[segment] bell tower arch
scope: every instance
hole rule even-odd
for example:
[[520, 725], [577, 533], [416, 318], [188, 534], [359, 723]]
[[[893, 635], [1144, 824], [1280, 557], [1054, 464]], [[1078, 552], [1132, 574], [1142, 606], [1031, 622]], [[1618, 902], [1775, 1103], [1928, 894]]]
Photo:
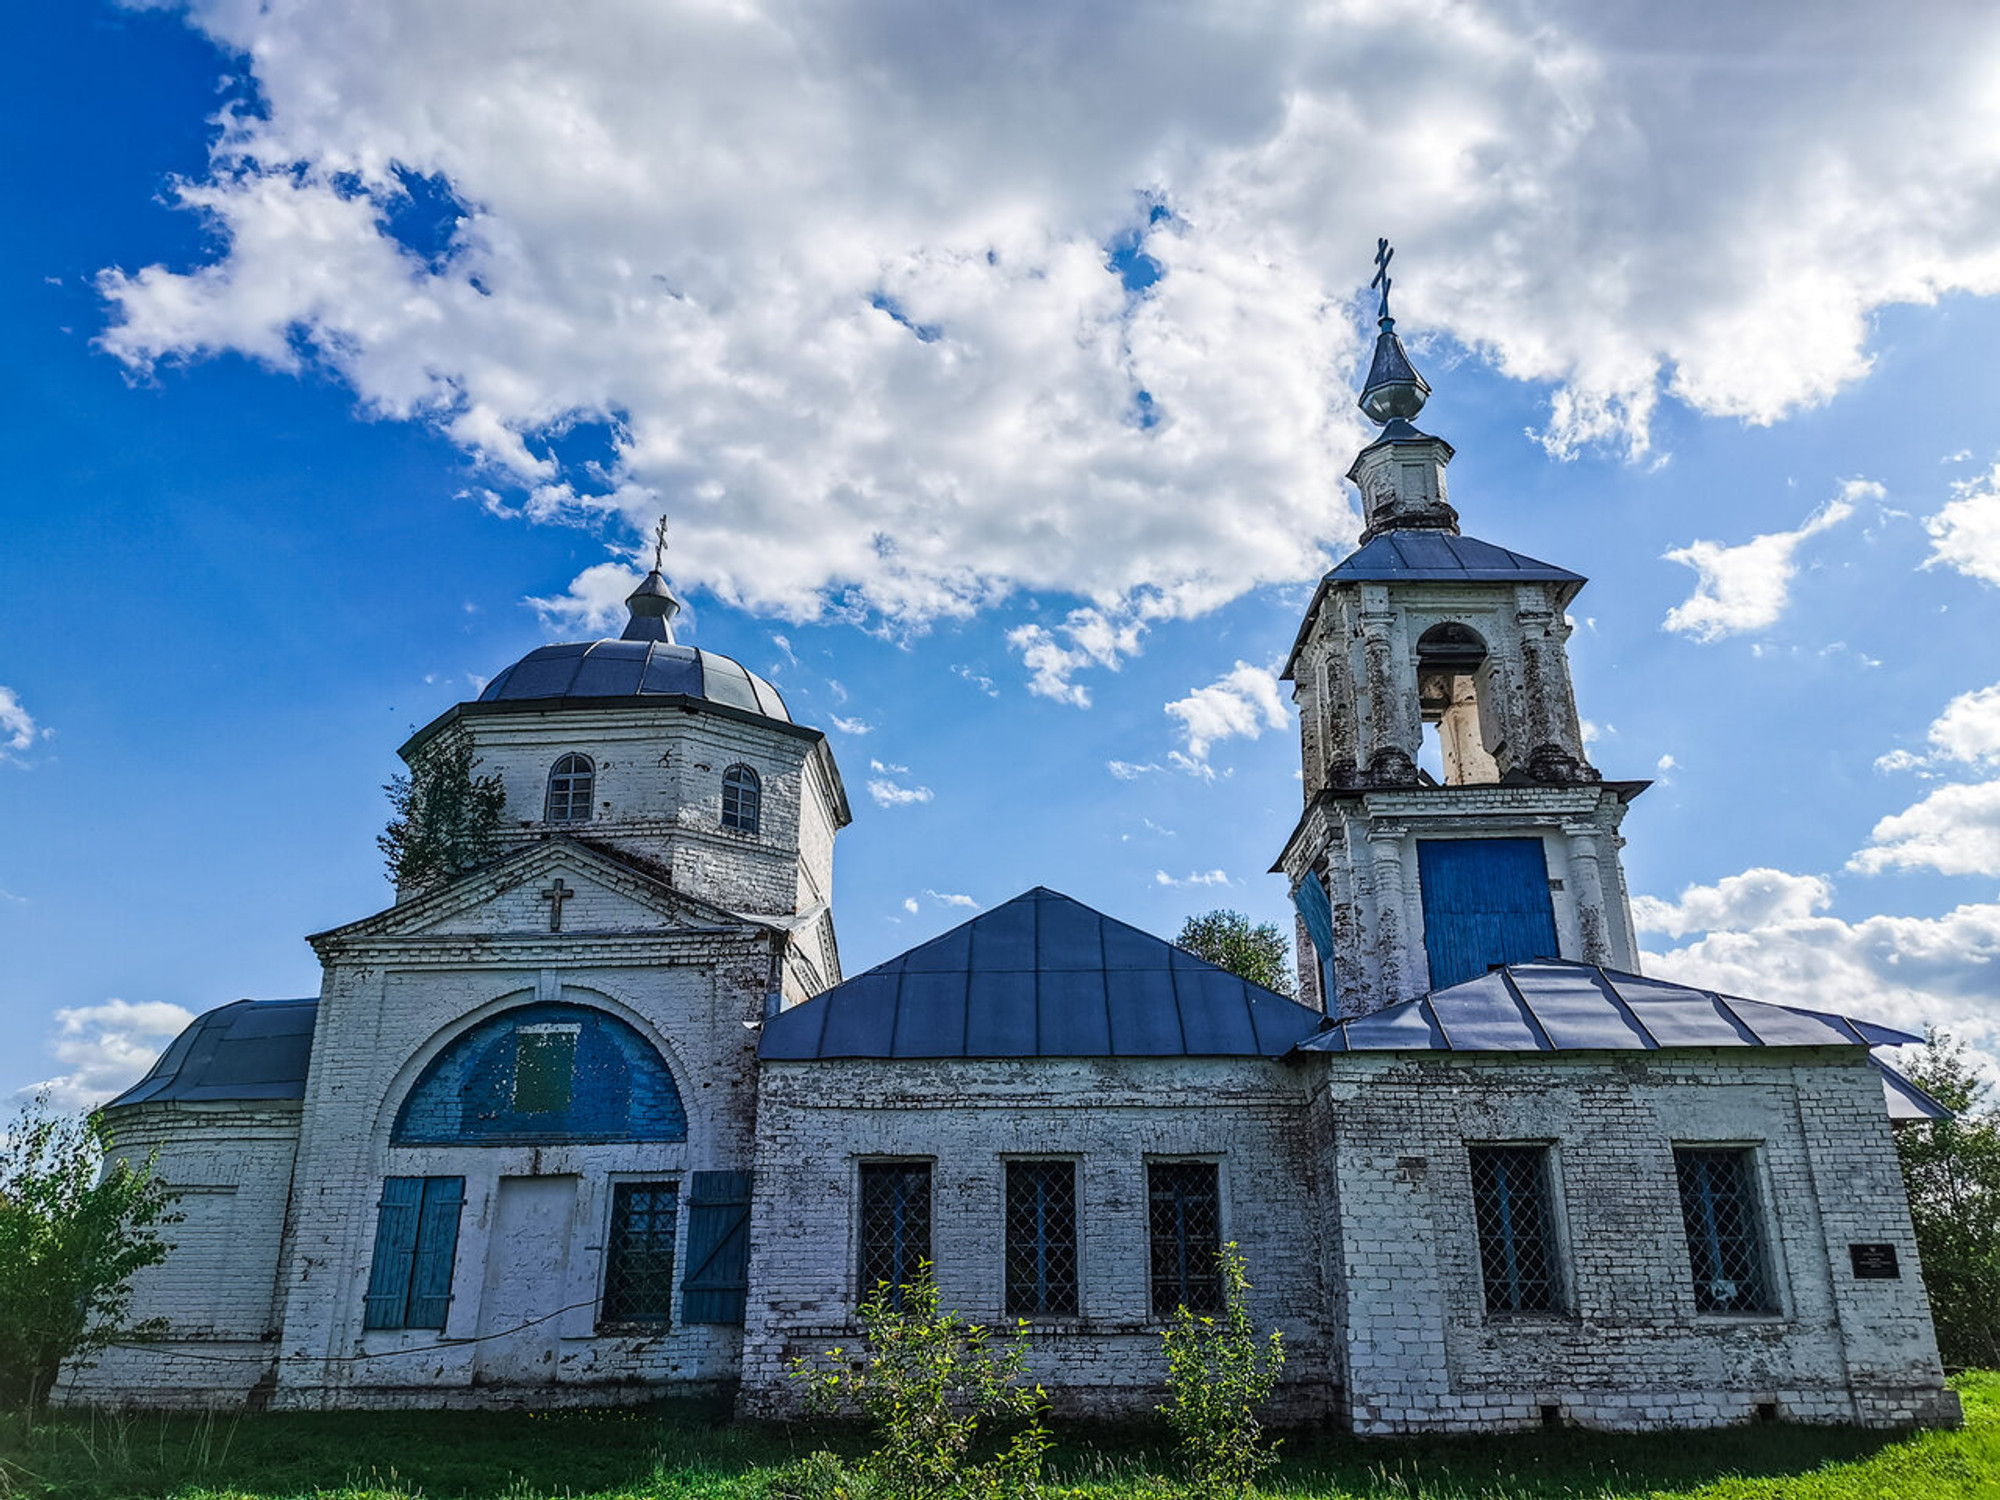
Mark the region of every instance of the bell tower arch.
[[1358, 404], [1382, 429], [1346, 474], [1362, 495], [1365, 523], [1359, 548], [1325, 576], [1310, 603], [1285, 669], [1299, 709], [1305, 809], [1279, 860], [1299, 910], [1301, 986], [1333, 1015], [1359, 1015], [1480, 974], [1493, 964], [1559, 956], [1635, 971], [1637, 954], [1619, 853], [1624, 809], [1648, 782], [1604, 780], [1586, 756], [1567, 655], [1567, 607], [1587, 582], [1581, 575], [1462, 533], [1445, 481], [1452, 445], [1414, 426], [1431, 393], [1396, 334], [1383, 275], [1375, 353]]

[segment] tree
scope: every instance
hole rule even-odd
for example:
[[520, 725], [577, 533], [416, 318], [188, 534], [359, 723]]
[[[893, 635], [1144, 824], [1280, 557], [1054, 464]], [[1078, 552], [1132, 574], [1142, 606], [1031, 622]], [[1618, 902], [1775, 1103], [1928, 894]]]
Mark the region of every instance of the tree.
[[1256, 1476], [1275, 1462], [1275, 1442], [1265, 1440], [1258, 1410], [1269, 1400], [1284, 1362], [1281, 1334], [1275, 1329], [1260, 1344], [1247, 1308], [1248, 1282], [1244, 1258], [1233, 1241], [1217, 1255], [1223, 1298], [1222, 1314], [1197, 1316], [1184, 1305], [1176, 1308], [1172, 1324], [1162, 1334], [1168, 1365], [1168, 1401], [1158, 1409], [1179, 1440], [1189, 1479], [1188, 1500], [1228, 1500], [1249, 1494]]
[[1176, 941], [1177, 946], [1244, 979], [1290, 997], [1296, 993], [1289, 942], [1274, 923], [1252, 924], [1246, 915], [1229, 909], [1219, 909], [1187, 919]]
[[505, 796], [499, 776], [474, 774], [478, 763], [468, 742], [462, 741], [427, 752], [408, 776], [397, 776], [384, 786], [395, 816], [378, 839], [390, 876], [399, 888], [430, 889], [488, 861], [497, 853]]
[[45, 1094], [24, 1106], [0, 1145], [0, 1402], [37, 1407], [45, 1401], [64, 1361], [85, 1362], [111, 1343], [157, 1331], [152, 1325], [127, 1326], [133, 1274], [164, 1259], [169, 1247], [158, 1230], [179, 1220], [172, 1212], [173, 1196], [155, 1175], [150, 1161], [137, 1165], [109, 1154], [113, 1142], [101, 1112], [85, 1116], [52, 1113]]
[[1897, 1142], [1927, 1291], [1944, 1363], [1957, 1366], [2000, 1365], [2000, 1117], [1985, 1105], [1991, 1090], [1967, 1062], [1962, 1045], [1935, 1027], [1909, 1077], [1957, 1115], [1955, 1119], [1906, 1125], [1897, 1130]]

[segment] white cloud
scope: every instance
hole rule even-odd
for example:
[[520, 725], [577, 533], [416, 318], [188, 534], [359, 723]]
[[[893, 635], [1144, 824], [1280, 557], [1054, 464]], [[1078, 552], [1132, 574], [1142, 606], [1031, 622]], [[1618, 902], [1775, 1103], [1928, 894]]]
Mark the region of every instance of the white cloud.
[[[1031, 622], [1008, 631], [1007, 643], [1020, 653], [1031, 674], [1029, 685], [1031, 693], [1082, 708], [1091, 706], [1089, 688], [1070, 680], [1076, 673], [1093, 666], [1118, 670], [1123, 658], [1138, 653], [1145, 627], [1137, 618], [1114, 618], [1095, 608], [1074, 609], [1054, 630]], [[1058, 643], [1058, 633], [1070, 643], [1066, 646]]]
[[23, 1097], [46, 1091], [56, 1109], [76, 1110], [94, 1107], [139, 1080], [169, 1041], [194, 1020], [194, 1014], [181, 1006], [164, 1002], [131, 1002], [114, 998], [96, 1005], [59, 1009], [55, 1014], [56, 1028], [48, 1049], [66, 1071], [21, 1091]]
[[1192, 872], [1184, 877], [1173, 877], [1164, 870], [1156, 870], [1155, 882], [1158, 886], [1172, 888], [1226, 886], [1232, 883], [1226, 873], [1218, 867], [1204, 872]]
[[[372, 415], [430, 422], [482, 462], [501, 510], [544, 521], [621, 522], [635, 540], [671, 496], [676, 582], [784, 616], [860, 611], [908, 623], [967, 614], [1019, 589], [1068, 595], [1119, 618], [1186, 617], [1264, 584], [1311, 576], [1353, 524], [1333, 485], [1361, 430], [1339, 388], [1358, 369], [1368, 330], [1352, 315], [1387, 182], [1394, 182], [1403, 326], [1452, 335], [1514, 377], [1554, 385], [1541, 439], [1559, 455], [1602, 441], [1641, 454], [1662, 391], [1708, 414], [1769, 423], [1862, 377], [1875, 308], [2000, 289], [2000, 115], [1993, 16], [1977, 5], [1926, 11], [1922, 24], [1863, 0], [1797, 7], [1410, 4], [1052, 8], [1011, 16], [1000, 46], [990, 8], [953, 0], [912, 12], [840, 4], [779, 11], [664, 1], [557, 28], [527, 0], [298, 0], [282, 6], [187, 0], [186, 13], [253, 79], [257, 107], [225, 106], [209, 171], [174, 189], [219, 247], [205, 261], [105, 271], [106, 348], [136, 369], [234, 351], [287, 371], [308, 363], [334, 371]], [[406, 195], [399, 169], [448, 186], [463, 210], [444, 255], [413, 254], [385, 226]], [[595, 473], [556, 464], [548, 435], [596, 420], [608, 433]], [[1161, 273], [1130, 291], [1106, 251], [1123, 237]], [[1030, 667], [1043, 691], [1076, 703], [1075, 674]], [[601, 609], [595, 579], [567, 607]]]
[[1882, 498], [1886, 492], [1872, 481], [1854, 480], [1843, 482], [1840, 493], [1795, 530], [1760, 535], [1734, 548], [1701, 539], [1663, 554], [1666, 560], [1684, 564], [1698, 573], [1694, 595], [1668, 612], [1664, 627], [1706, 642], [1747, 631], [1766, 629], [1776, 622], [1788, 603], [1790, 586], [1797, 570], [1796, 553], [1802, 542], [1850, 517], [1858, 498]]
[[1913, 770], [1923, 773], [1949, 762], [1972, 764], [2000, 764], [2000, 683], [1954, 696], [1926, 731], [1931, 752], [1923, 754], [1900, 748], [1878, 757], [1874, 763], [1877, 771], [1896, 772]]
[[1817, 876], [1791, 874], [1768, 867], [1758, 867], [1707, 886], [1691, 885], [1673, 902], [1642, 895], [1632, 899], [1633, 920], [1641, 932], [1659, 932], [1675, 937], [1706, 931], [1743, 931], [1781, 921], [1800, 921], [1825, 908], [1833, 898], [1831, 884]]
[[1931, 869], [1947, 875], [2000, 875], [2000, 780], [1981, 783], [1943, 785], [1904, 811], [1880, 819], [1870, 832], [1868, 844], [1849, 861], [1849, 868], [1872, 875], [1892, 868]]
[[920, 910], [920, 903], [913, 897], [906, 897], [902, 904], [906, 913], [917, 914]]
[[871, 778], [867, 784], [870, 795], [879, 806], [887, 807], [926, 803], [933, 800], [934, 792], [928, 786], [905, 786], [886, 778]]
[[[1647, 974], [1756, 999], [1830, 1010], [1920, 1031], [1927, 1024], [1940, 1023], [1984, 1053], [1989, 1070], [2000, 1055], [2000, 1011], [1991, 1004], [2000, 963], [2000, 904], [1963, 905], [1935, 917], [1870, 916], [1851, 922], [1824, 914], [1825, 881], [1761, 869], [1685, 892], [1680, 902], [1659, 905], [1709, 922], [1705, 936], [1665, 953], [1644, 955]], [[1745, 890], [1775, 895], [1775, 899], [1744, 898]]]
[[1163, 769], [1157, 762], [1136, 763], [1114, 758], [1106, 761], [1106, 768], [1115, 778], [1124, 781], [1134, 781], [1145, 775], [1159, 772]]
[[1675, 769], [1679, 763], [1671, 753], [1663, 753], [1656, 763], [1656, 769], [1663, 775]]
[[859, 737], [873, 732], [874, 726], [862, 719], [846, 717], [836, 713], [829, 715], [830, 722], [837, 731], [850, 736]]
[[1233, 737], [1259, 738], [1266, 728], [1283, 729], [1290, 721], [1280, 694], [1277, 677], [1272, 671], [1238, 660], [1230, 671], [1212, 683], [1164, 706], [1167, 713], [1180, 720], [1186, 743], [1186, 754], [1172, 753], [1169, 757], [1183, 769], [1195, 774], [1212, 775], [1207, 765], [1210, 750], [1217, 741]]
[[49, 737], [52, 731], [38, 724], [21, 703], [15, 691], [0, 685], [0, 763], [24, 767], [28, 762], [21, 757], [40, 741]]
[[925, 894], [938, 904], [950, 908], [977, 910], [981, 904], [967, 894], [942, 892], [926, 888]]
[[989, 697], [997, 697], [999, 690], [992, 678], [977, 671], [967, 664], [955, 664], [951, 667], [952, 672]]
[[2000, 584], [2000, 463], [1984, 476], [1952, 484], [1955, 497], [1925, 523], [1932, 539], [1932, 552], [1925, 566], [1945, 565], [1985, 582]]
[[870, 767], [874, 772], [885, 775], [909, 775], [909, 766], [885, 762], [880, 759], [871, 758]]

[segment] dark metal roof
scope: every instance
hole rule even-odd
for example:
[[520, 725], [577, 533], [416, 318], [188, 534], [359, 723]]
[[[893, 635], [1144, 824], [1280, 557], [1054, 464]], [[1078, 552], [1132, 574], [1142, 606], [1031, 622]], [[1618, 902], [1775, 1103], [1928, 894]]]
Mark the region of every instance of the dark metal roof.
[[709, 701], [787, 723], [792, 722], [781, 696], [772, 685], [727, 656], [665, 641], [624, 639], [540, 646], [494, 678], [480, 695], [479, 703], [665, 696]]
[[1512, 583], [1542, 581], [1582, 585], [1587, 581], [1580, 575], [1472, 537], [1436, 530], [1390, 531], [1367, 542], [1326, 574], [1327, 583], [1435, 581]]
[[765, 1022], [759, 1050], [763, 1059], [1281, 1056], [1320, 1025], [1321, 1015], [1052, 890], [1038, 887]]
[[1882, 1076], [1885, 1099], [1890, 1120], [1895, 1124], [1953, 1119], [1953, 1112], [1900, 1072], [1879, 1059], [1871, 1057], [1871, 1062]]
[[316, 1013], [316, 998], [278, 1000], [239, 1000], [197, 1017], [164, 1051], [143, 1079], [110, 1102], [112, 1106], [167, 1101], [294, 1100], [303, 1098]]
[[1739, 998], [1570, 961], [1541, 960], [1497, 968], [1482, 976], [1364, 1016], [1341, 1021], [1299, 1045], [1302, 1052], [1398, 1051], [1525, 1052], [1730, 1047], [1792, 1047], [1904, 1045], [1924, 1040], [1910, 1033], [1833, 1014]]

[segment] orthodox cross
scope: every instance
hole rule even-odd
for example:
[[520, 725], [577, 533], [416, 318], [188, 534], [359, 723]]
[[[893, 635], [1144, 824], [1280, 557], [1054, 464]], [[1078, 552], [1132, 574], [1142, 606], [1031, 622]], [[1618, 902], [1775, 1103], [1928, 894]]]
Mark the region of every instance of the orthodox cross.
[[579, 893], [566, 887], [564, 881], [559, 877], [553, 881], [551, 886], [540, 893], [540, 898], [550, 903], [550, 932], [560, 932], [562, 928], [562, 903]]
[[665, 553], [668, 549], [668, 518], [663, 514], [658, 520], [655, 530], [654, 561], [653, 572], [663, 572], [663, 562]]
[[1380, 288], [1381, 294], [1378, 318], [1389, 319], [1389, 293], [1392, 282], [1388, 272], [1394, 252], [1386, 238], [1378, 238], [1378, 248], [1375, 258], [1377, 269], [1370, 286]]

